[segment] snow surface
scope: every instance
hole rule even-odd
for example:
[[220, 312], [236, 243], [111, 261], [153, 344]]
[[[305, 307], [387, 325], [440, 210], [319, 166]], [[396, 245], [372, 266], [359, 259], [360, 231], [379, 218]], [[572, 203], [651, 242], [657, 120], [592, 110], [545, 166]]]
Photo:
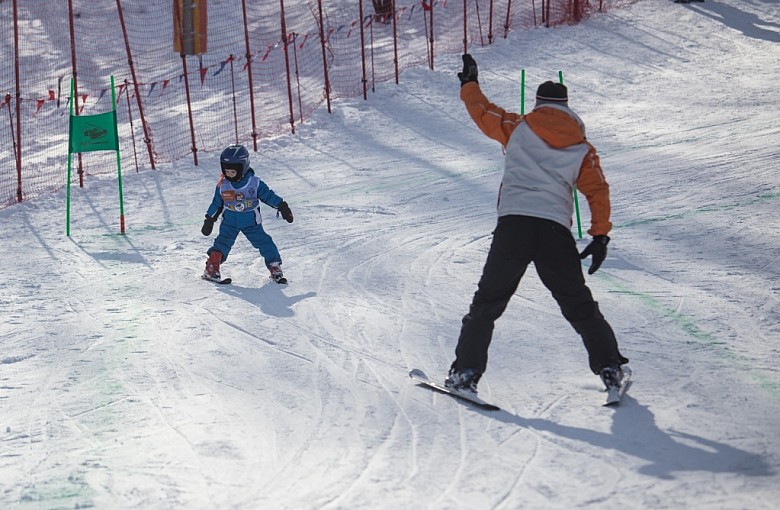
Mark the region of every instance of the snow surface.
[[[460, 55], [440, 56], [437, 68], [405, 71], [399, 84], [381, 84], [370, 98], [338, 101], [331, 115], [322, 109], [293, 135], [263, 141], [252, 166], [291, 206], [297, 218], [289, 225], [265, 210], [266, 225], [282, 251], [289, 286], [271, 284], [257, 252], [241, 237], [223, 268], [235, 285], [220, 287], [199, 280], [210, 240], [198, 232], [219, 172], [214, 155], [202, 155], [200, 168], [189, 162], [124, 176], [127, 235], [119, 235], [116, 180], [92, 177], [85, 189], [74, 188], [73, 236], [64, 236], [65, 191], [0, 211], [0, 256], [5, 270], [0, 305], [0, 507], [14, 509], [96, 508], [171, 509], [774, 509], [780, 500], [780, 299], [780, 200], [777, 65], [780, 60], [780, 4], [773, 0], [714, 0], [688, 5], [649, 0], [596, 16], [579, 26], [514, 32], [491, 47], [474, 49], [484, 92], [495, 102], [518, 111], [521, 67], [527, 69], [527, 105], [536, 85], [563, 70], [573, 107], [584, 118], [612, 188], [614, 226], [608, 260], [588, 281], [634, 370], [634, 383], [620, 408], [603, 408], [599, 380], [588, 371], [583, 347], [532, 270], [498, 324], [480, 394], [504, 410], [488, 413], [417, 386], [406, 376], [414, 366], [443, 379], [490, 243], [502, 165], [501, 148], [477, 131], [458, 98]], [[588, 226], [588, 209], [580, 199], [583, 223]]]

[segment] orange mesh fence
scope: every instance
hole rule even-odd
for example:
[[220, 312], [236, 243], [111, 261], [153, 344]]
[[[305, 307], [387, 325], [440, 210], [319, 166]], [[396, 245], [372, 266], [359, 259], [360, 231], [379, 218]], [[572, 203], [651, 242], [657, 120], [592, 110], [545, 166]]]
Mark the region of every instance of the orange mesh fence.
[[[316, 109], [337, 98], [368, 97], [377, 82], [398, 81], [401, 70], [424, 64], [434, 69], [441, 54], [461, 53], [474, 45], [487, 45], [514, 29], [577, 22], [595, 11], [629, 4], [638, 0], [364, 0], [356, 1], [312, 0], [210, 0], [170, 1], [116, 0], [0, 0], [0, 170], [0, 209], [23, 200], [62, 189], [66, 183], [70, 82], [73, 78], [77, 90], [73, 99], [77, 114], [92, 115], [111, 110], [110, 75], [115, 77], [122, 167], [126, 173], [189, 157], [197, 165], [198, 153], [219, 151], [230, 143], [243, 143], [252, 150], [260, 139], [292, 131]], [[183, 13], [180, 6], [196, 1], [203, 7], [199, 20], [207, 29], [207, 38], [195, 44], [208, 48], [201, 55], [181, 55], [173, 43], [183, 41], [175, 30], [191, 13]], [[72, 183], [82, 185], [89, 175], [116, 172], [115, 154], [91, 153], [78, 157]]]

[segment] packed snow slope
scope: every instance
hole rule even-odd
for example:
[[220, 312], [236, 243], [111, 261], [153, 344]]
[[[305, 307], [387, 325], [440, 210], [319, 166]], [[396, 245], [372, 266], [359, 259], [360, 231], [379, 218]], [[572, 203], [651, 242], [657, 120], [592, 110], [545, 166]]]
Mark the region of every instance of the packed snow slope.
[[[289, 225], [265, 207], [265, 225], [281, 249], [289, 286], [272, 284], [256, 251], [241, 237], [222, 270], [235, 284], [218, 287], [199, 279], [211, 241], [199, 231], [219, 173], [216, 155], [123, 176], [127, 235], [119, 235], [117, 185], [112, 178], [92, 178], [73, 191], [72, 238], [65, 237], [65, 192], [0, 211], [0, 258], [4, 266], [0, 311], [0, 507], [8, 509], [597, 509], [774, 509], [780, 498], [780, 325], [780, 202], [777, 64], [780, 60], [780, 3], [768, 0], [714, 0], [682, 6], [667, 0], [645, 0], [625, 9], [599, 14], [579, 26], [514, 32], [491, 47], [474, 47], [483, 91], [496, 103], [519, 111], [521, 69], [527, 70], [526, 105], [538, 83], [563, 73], [573, 107], [584, 119], [611, 185], [614, 225], [609, 255], [601, 270], [587, 279], [634, 370], [634, 383], [620, 408], [604, 408], [598, 378], [589, 372], [583, 346], [531, 269], [497, 326], [480, 395], [503, 409], [488, 413], [417, 386], [406, 375], [414, 367], [443, 380], [491, 240], [503, 156], [500, 146], [477, 131], [458, 98], [460, 55], [440, 56], [436, 68], [405, 71], [399, 84], [383, 84], [367, 99], [337, 101], [330, 115], [322, 109], [294, 135], [263, 141], [251, 161], [258, 174], [291, 205], [296, 221]], [[587, 205], [580, 199], [583, 231], [589, 224]]]

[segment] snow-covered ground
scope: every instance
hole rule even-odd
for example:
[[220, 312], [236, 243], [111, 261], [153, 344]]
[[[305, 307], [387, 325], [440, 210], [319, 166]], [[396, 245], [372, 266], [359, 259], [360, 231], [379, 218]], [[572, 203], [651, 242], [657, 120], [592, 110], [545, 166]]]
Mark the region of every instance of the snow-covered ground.
[[[475, 128], [458, 98], [460, 55], [440, 56], [436, 72], [420, 68], [403, 73], [400, 85], [382, 84], [370, 98], [336, 102], [331, 115], [322, 109], [294, 135], [263, 141], [252, 162], [259, 175], [289, 202], [297, 219], [289, 225], [265, 208], [266, 225], [281, 250], [289, 286], [271, 284], [256, 251], [241, 237], [222, 270], [235, 284], [217, 287], [199, 279], [211, 240], [198, 232], [219, 172], [215, 156], [124, 176], [127, 235], [119, 235], [116, 180], [93, 177], [85, 189], [73, 189], [72, 238], [65, 237], [65, 192], [0, 210], [0, 259], [4, 268], [0, 314], [0, 507], [12, 509], [597, 509], [774, 509], [780, 499], [780, 200], [777, 65], [780, 60], [780, 4], [772, 0], [714, 0], [682, 6], [667, 0], [649, 0], [596, 16], [580, 26], [515, 32], [489, 48], [474, 48], [483, 89], [495, 103], [519, 110], [520, 71], [526, 68], [528, 105], [538, 83], [564, 73], [573, 108], [583, 116], [611, 184], [614, 226], [608, 258], [599, 272], [587, 279], [633, 368], [635, 381], [620, 408], [603, 408], [599, 380], [588, 371], [583, 347], [532, 270], [497, 326], [480, 394], [504, 409], [488, 413], [416, 386], [406, 375], [414, 366], [441, 380], [451, 362], [460, 323], [476, 287], [495, 223], [494, 205], [502, 170], [502, 149]], [[590, 222], [584, 200], [580, 200], [584, 229]]]

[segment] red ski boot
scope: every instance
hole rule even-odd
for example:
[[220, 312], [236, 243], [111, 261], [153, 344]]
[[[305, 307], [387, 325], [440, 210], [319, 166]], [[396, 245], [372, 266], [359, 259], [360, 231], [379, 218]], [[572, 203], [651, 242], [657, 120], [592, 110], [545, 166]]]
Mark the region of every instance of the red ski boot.
[[220, 282], [221, 280], [220, 268], [220, 264], [222, 260], [222, 253], [218, 251], [212, 251], [209, 255], [204, 272], [202, 276], [203, 278], [211, 281]]

